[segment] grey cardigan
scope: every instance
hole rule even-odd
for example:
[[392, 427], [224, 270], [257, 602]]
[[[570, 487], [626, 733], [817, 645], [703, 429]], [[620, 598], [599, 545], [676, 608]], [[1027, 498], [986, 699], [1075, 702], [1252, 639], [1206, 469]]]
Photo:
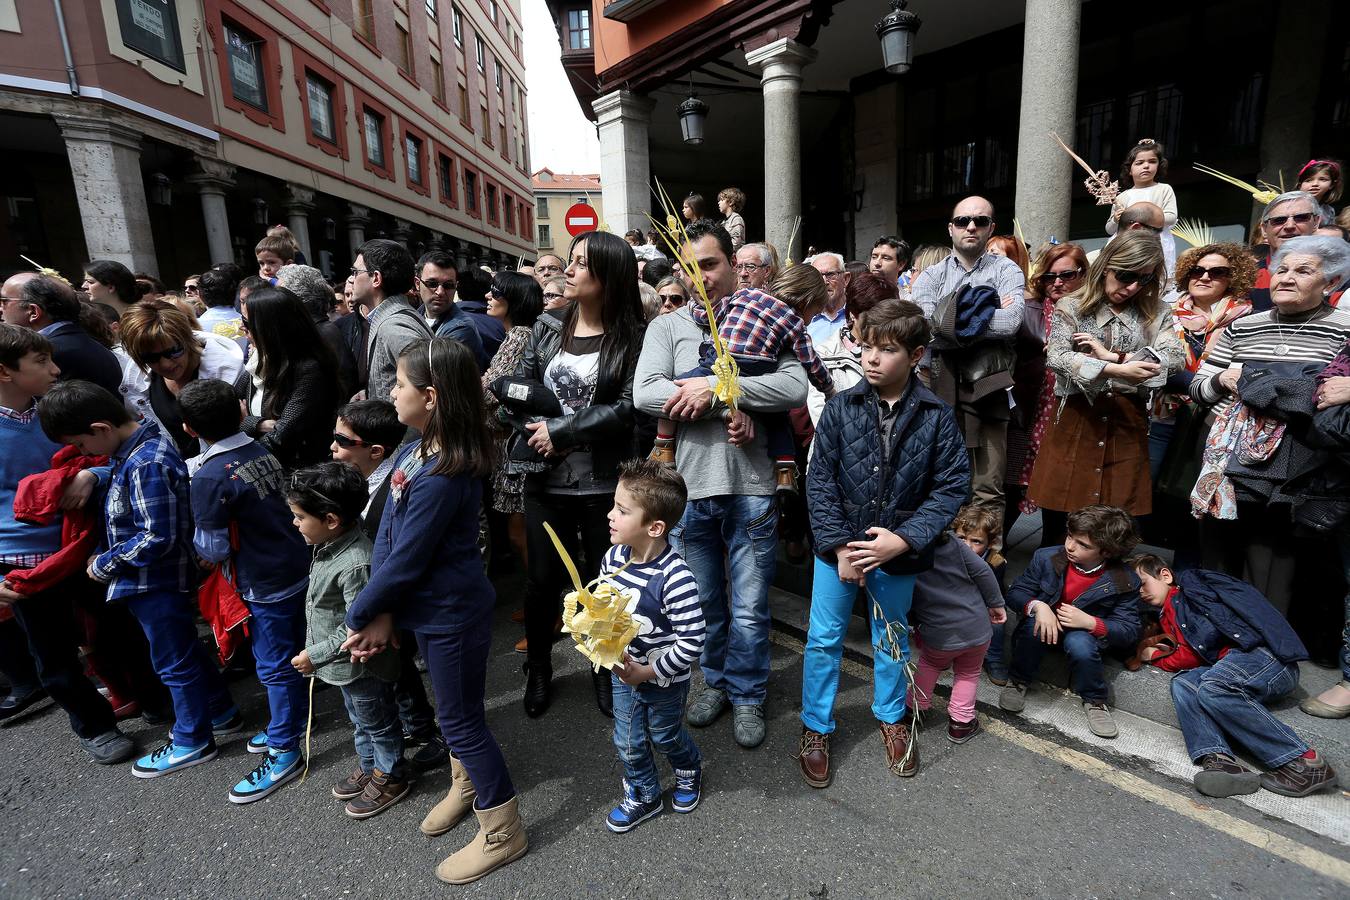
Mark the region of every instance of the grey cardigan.
[[915, 584], [910, 620], [918, 629], [922, 643], [936, 650], [950, 651], [974, 648], [991, 640], [991, 623], [987, 610], [1005, 606], [997, 579], [989, 565], [958, 538], [946, 533], [937, 543], [932, 567], [919, 575]]
[[422, 313], [412, 308], [404, 295], [385, 299], [367, 318], [368, 328], [367, 349], [368, 369], [367, 399], [388, 400], [391, 389], [395, 382], [398, 357], [408, 345], [419, 339], [430, 339], [433, 335]]

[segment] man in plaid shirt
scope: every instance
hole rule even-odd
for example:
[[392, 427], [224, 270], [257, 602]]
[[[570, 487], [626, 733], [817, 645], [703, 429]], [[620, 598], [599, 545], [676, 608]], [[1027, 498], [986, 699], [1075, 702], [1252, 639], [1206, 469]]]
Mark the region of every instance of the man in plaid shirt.
[[[779, 355], [789, 349], [801, 363], [811, 383], [828, 398], [835, 393], [831, 376], [817, 355], [803, 318], [785, 302], [754, 288], [744, 288], [711, 303], [721, 339], [728, 353], [735, 358], [739, 373], [748, 376], [767, 374], [777, 368]], [[767, 450], [774, 463], [776, 490], [789, 492], [796, 491], [795, 449], [790, 421], [786, 413], [761, 414], [761, 425], [765, 432]], [[652, 457], [673, 463], [675, 424], [663, 419], [658, 424], [658, 437]], [[682, 374], [678, 378], [708, 377], [712, 375], [716, 352], [713, 342], [709, 339], [701, 348], [700, 367]], [[709, 328], [707, 312], [700, 303], [690, 303], [690, 317], [701, 328]]]
[[53, 440], [74, 445], [81, 453], [111, 457], [104, 508], [107, 549], [89, 560], [88, 576], [108, 585], [108, 602], [124, 602], [146, 632], [155, 669], [171, 695], [176, 720], [168, 742], [132, 765], [134, 776], [152, 778], [208, 761], [217, 755], [212, 729], [224, 732], [241, 728], [243, 722], [216, 668], [207, 659], [195, 636], [195, 582], [191, 552], [192, 527], [187, 469], [174, 443], [152, 422], [134, 422], [119, 398], [89, 382], [71, 380], [50, 390], [38, 410], [43, 430]]

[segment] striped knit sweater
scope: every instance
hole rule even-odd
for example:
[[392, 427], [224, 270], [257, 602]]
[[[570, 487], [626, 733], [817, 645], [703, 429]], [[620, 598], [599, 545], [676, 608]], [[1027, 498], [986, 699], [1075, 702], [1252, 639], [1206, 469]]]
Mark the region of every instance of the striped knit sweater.
[[639, 599], [633, 614], [639, 625], [639, 635], [629, 644], [628, 653], [637, 662], [652, 665], [661, 686], [689, 680], [691, 666], [700, 657], [705, 637], [705, 623], [696, 583], [686, 564], [670, 545], [651, 562], [631, 565], [619, 572], [631, 557], [631, 546], [612, 546], [603, 561], [600, 572], [626, 592], [636, 591]]
[[1219, 383], [1218, 376], [1232, 366], [1271, 361], [1329, 363], [1350, 338], [1350, 310], [1323, 305], [1309, 313], [1285, 315], [1272, 310], [1250, 314], [1231, 323], [1217, 340], [1210, 355], [1198, 371], [1190, 387], [1191, 397], [1208, 405], [1218, 405], [1216, 411], [1222, 412], [1231, 401], [1230, 395]]

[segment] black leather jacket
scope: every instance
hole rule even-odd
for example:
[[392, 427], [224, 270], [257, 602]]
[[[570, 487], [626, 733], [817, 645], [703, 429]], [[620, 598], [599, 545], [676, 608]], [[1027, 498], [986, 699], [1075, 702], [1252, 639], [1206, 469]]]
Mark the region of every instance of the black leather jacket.
[[[634, 456], [635, 413], [633, 402], [633, 380], [638, 348], [626, 348], [623, 354], [601, 354], [596, 390], [591, 405], [574, 413], [547, 420], [547, 428], [555, 450], [562, 452], [589, 444], [595, 476], [602, 478], [617, 478], [619, 464]], [[517, 378], [544, 384], [544, 374], [549, 364], [561, 349], [563, 336], [563, 320], [554, 310], [539, 315], [515, 372]]]

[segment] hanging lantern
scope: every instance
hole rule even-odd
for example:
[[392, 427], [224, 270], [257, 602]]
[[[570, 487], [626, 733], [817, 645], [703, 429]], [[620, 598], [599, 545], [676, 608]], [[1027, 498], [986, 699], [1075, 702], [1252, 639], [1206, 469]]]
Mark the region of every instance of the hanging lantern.
[[708, 105], [691, 92], [690, 96], [677, 107], [680, 123], [683, 141], [688, 144], [694, 145], [701, 144], [704, 139], [704, 127], [709, 109]]
[[912, 65], [914, 37], [921, 25], [921, 20], [917, 15], [907, 10], [907, 0], [890, 0], [891, 11], [875, 24], [875, 30], [882, 44], [884, 67], [886, 71], [896, 75], [906, 73]]

